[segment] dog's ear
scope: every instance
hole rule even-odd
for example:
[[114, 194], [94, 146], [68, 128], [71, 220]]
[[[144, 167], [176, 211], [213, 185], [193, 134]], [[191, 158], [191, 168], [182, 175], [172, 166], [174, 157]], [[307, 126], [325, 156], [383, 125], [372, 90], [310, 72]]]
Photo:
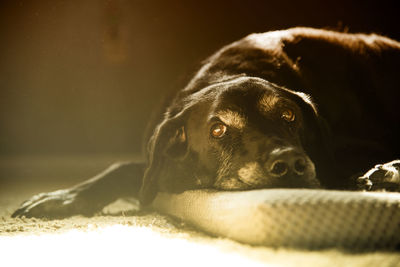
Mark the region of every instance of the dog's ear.
[[183, 157], [186, 154], [187, 150], [187, 139], [186, 134], [185, 127], [184, 125], [175, 130], [175, 134], [171, 137], [170, 137], [168, 142], [164, 150], [164, 154], [169, 157], [175, 159], [179, 159]]
[[167, 159], [171, 159], [178, 160], [184, 157], [187, 151], [187, 137], [184, 124], [188, 113], [188, 109], [183, 110], [183, 111], [171, 118], [165, 118], [163, 122], [158, 125], [148, 143], [148, 166], [144, 174], [142, 185], [139, 194], [139, 199], [142, 205], [148, 205], [155, 197], [158, 191], [157, 181]]

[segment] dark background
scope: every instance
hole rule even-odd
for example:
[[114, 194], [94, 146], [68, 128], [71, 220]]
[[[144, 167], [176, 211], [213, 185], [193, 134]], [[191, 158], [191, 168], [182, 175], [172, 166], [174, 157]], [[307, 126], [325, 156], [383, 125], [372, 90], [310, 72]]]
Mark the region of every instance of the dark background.
[[71, 155], [137, 153], [141, 147], [141, 138], [146, 122], [165, 91], [175, 87], [182, 87], [203, 59], [222, 46], [253, 32], [262, 32], [296, 26], [308, 26], [344, 30], [351, 32], [376, 32], [400, 40], [398, 17], [400, 10], [391, 1], [289, 1], [285, 0], [263, 1], [205, 1], [148, 0], [138, 1], [108, 0], [69, 1], [65, 0], [37, 1], [3, 1], [0, 5], [0, 156], [4, 158], [17, 155]]

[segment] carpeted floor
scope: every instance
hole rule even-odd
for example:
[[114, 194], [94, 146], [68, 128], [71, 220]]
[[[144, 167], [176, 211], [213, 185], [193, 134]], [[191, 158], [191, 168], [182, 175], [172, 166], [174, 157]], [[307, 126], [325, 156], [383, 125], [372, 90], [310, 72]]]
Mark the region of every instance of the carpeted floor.
[[[294, 266], [400, 266], [400, 253], [387, 251], [362, 252], [342, 251], [334, 249], [318, 251], [307, 251], [283, 248], [253, 247], [222, 238], [212, 237], [195, 230], [188, 225], [163, 215], [152, 212], [143, 213], [135, 211], [135, 205], [125, 201], [119, 201], [105, 208], [102, 213], [90, 218], [78, 216], [62, 220], [16, 219], [10, 218], [10, 214], [24, 200], [34, 194], [69, 186], [81, 180], [79, 177], [89, 177], [108, 165], [111, 159], [102, 157], [94, 160], [90, 157], [72, 160], [64, 158], [47, 159], [4, 159], [0, 161], [0, 266], [80, 266], [153, 266], [157, 265], [180, 266]], [[42, 179], [46, 176], [59, 177], [56, 179]]]

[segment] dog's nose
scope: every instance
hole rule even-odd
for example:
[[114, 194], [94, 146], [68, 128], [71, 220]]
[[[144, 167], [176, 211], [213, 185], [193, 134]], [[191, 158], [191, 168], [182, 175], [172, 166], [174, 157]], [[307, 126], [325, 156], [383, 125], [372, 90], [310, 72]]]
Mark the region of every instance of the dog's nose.
[[294, 174], [300, 176], [304, 174], [307, 169], [309, 164], [307, 159], [305, 155], [300, 151], [294, 148], [289, 147], [285, 148], [280, 148], [276, 149], [271, 152], [267, 161], [265, 165], [266, 170], [273, 176], [278, 177], [284, 176], [288, 173]]

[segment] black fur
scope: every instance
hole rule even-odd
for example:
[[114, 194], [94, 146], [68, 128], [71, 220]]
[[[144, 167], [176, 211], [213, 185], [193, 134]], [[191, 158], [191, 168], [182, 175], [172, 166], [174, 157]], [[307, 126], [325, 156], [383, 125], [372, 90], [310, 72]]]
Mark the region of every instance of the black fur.
[[[149, 162], [141, 192], [141, 199], [147, 204], [159, 190], [176, 192], [199, 187], [222, 187], [215, 184], [216, 174], [225, 154], [229, 155], [230, 170], [227, 179], [233, 178], [239, 165], [249, 161], [267, 161], [269, 153], [274, 149], [292, 147], [310, 158], [315, 166], [316, 175], [323, 187], [332, 188], [355, 188], [356, 184], [350, 179], [353, 175], [365, 172], [376, 163], [388, 161], [399, 157], [399, 129], [400, 115], [397, 104], [400, 94], [397, 78], [400, 59], [400, 44], [387, 38], [375, 35], [351, 34], [305, 28], [296, 28], [283, 31], [252, 35], [225, 47], [210, 57], [185, 89], [180, 92], [168, 108], [163, 121], [150, 139]], [[207, 118], [225, 107], [239, 112], [248, 119], [248, 124], [242, 132], [231, 131], [231, 136], [216, 141], [209, 137]], [[279, 95], [283, 99], [289, 99], [287, 105], [296, 110], [299, 118], [295, 127], [282, 122], [278, 114], [262, 114], [255, 107], [263, 93]], [[262, 187], [313, 187], [317, 185], [311, 181], [307, 182], [307, 177], [288, 177], [278, 182], [270, 183], [268, 175], [264, 175], [266, 180], [254, 186], [242, 185], [231, 189], [244, 189]], [[184, 144], [178, 144], [176, 149], [181, 149], [179, 158], [165, 154], [165, 146], [178, 143], [173, 139], [176, 129], [182, 128], [188, 133]], [[256, 144], [264, 144], [263, 152], [250, 151], [246, 147], [252, 138], [257, 138]], [[196, 184], [193, 178], [204, 179], [204, 183]]]
[[[160, 119], [147, 139], [147, 162], [143, 164], [132, 164], [134, 171], [129, 179], [128, 172], [118, 176], [123, 180], [132, 179], [132, 193], [145, 205], [151, 202], [159, 191], [178, 193], [188, 189], [209, 188], [224, 190], [242, 190], [273, 187], [297, 187], [339, 189], [382, 189], [399, 190], [398, 171], [398, 161], [361, 176], [377, 163], [383, 163], [399, 158], [400, 114], [398, 107], [400, 92], [398, 77], [400, 68], [400, 43], [385, 37], [372, 34], [350, 34], [307, 28], [294, 28], [289, 30], [250, 35], [221, 49], [207, 60], [186, 87], [177, 93], [174, 99], [164, 109]], [[108, 194], [110, 200], [123, 195], [117, 184], [122, 182], [107, 182], [115, 171], [111, 170], [93, 179], [59, 193], [49, 193], [39, 200], [32, 198], [15, 212], [13, 216], [65, 216], [76, 213], [89, 213], [100, 209], [94, 202], [96, 194]], [[55, 199], [68, 196], [73, 200], [65, 203], [50, 205]], [[90, 212], [78, 210], [79, 203], [84, 203]]]

